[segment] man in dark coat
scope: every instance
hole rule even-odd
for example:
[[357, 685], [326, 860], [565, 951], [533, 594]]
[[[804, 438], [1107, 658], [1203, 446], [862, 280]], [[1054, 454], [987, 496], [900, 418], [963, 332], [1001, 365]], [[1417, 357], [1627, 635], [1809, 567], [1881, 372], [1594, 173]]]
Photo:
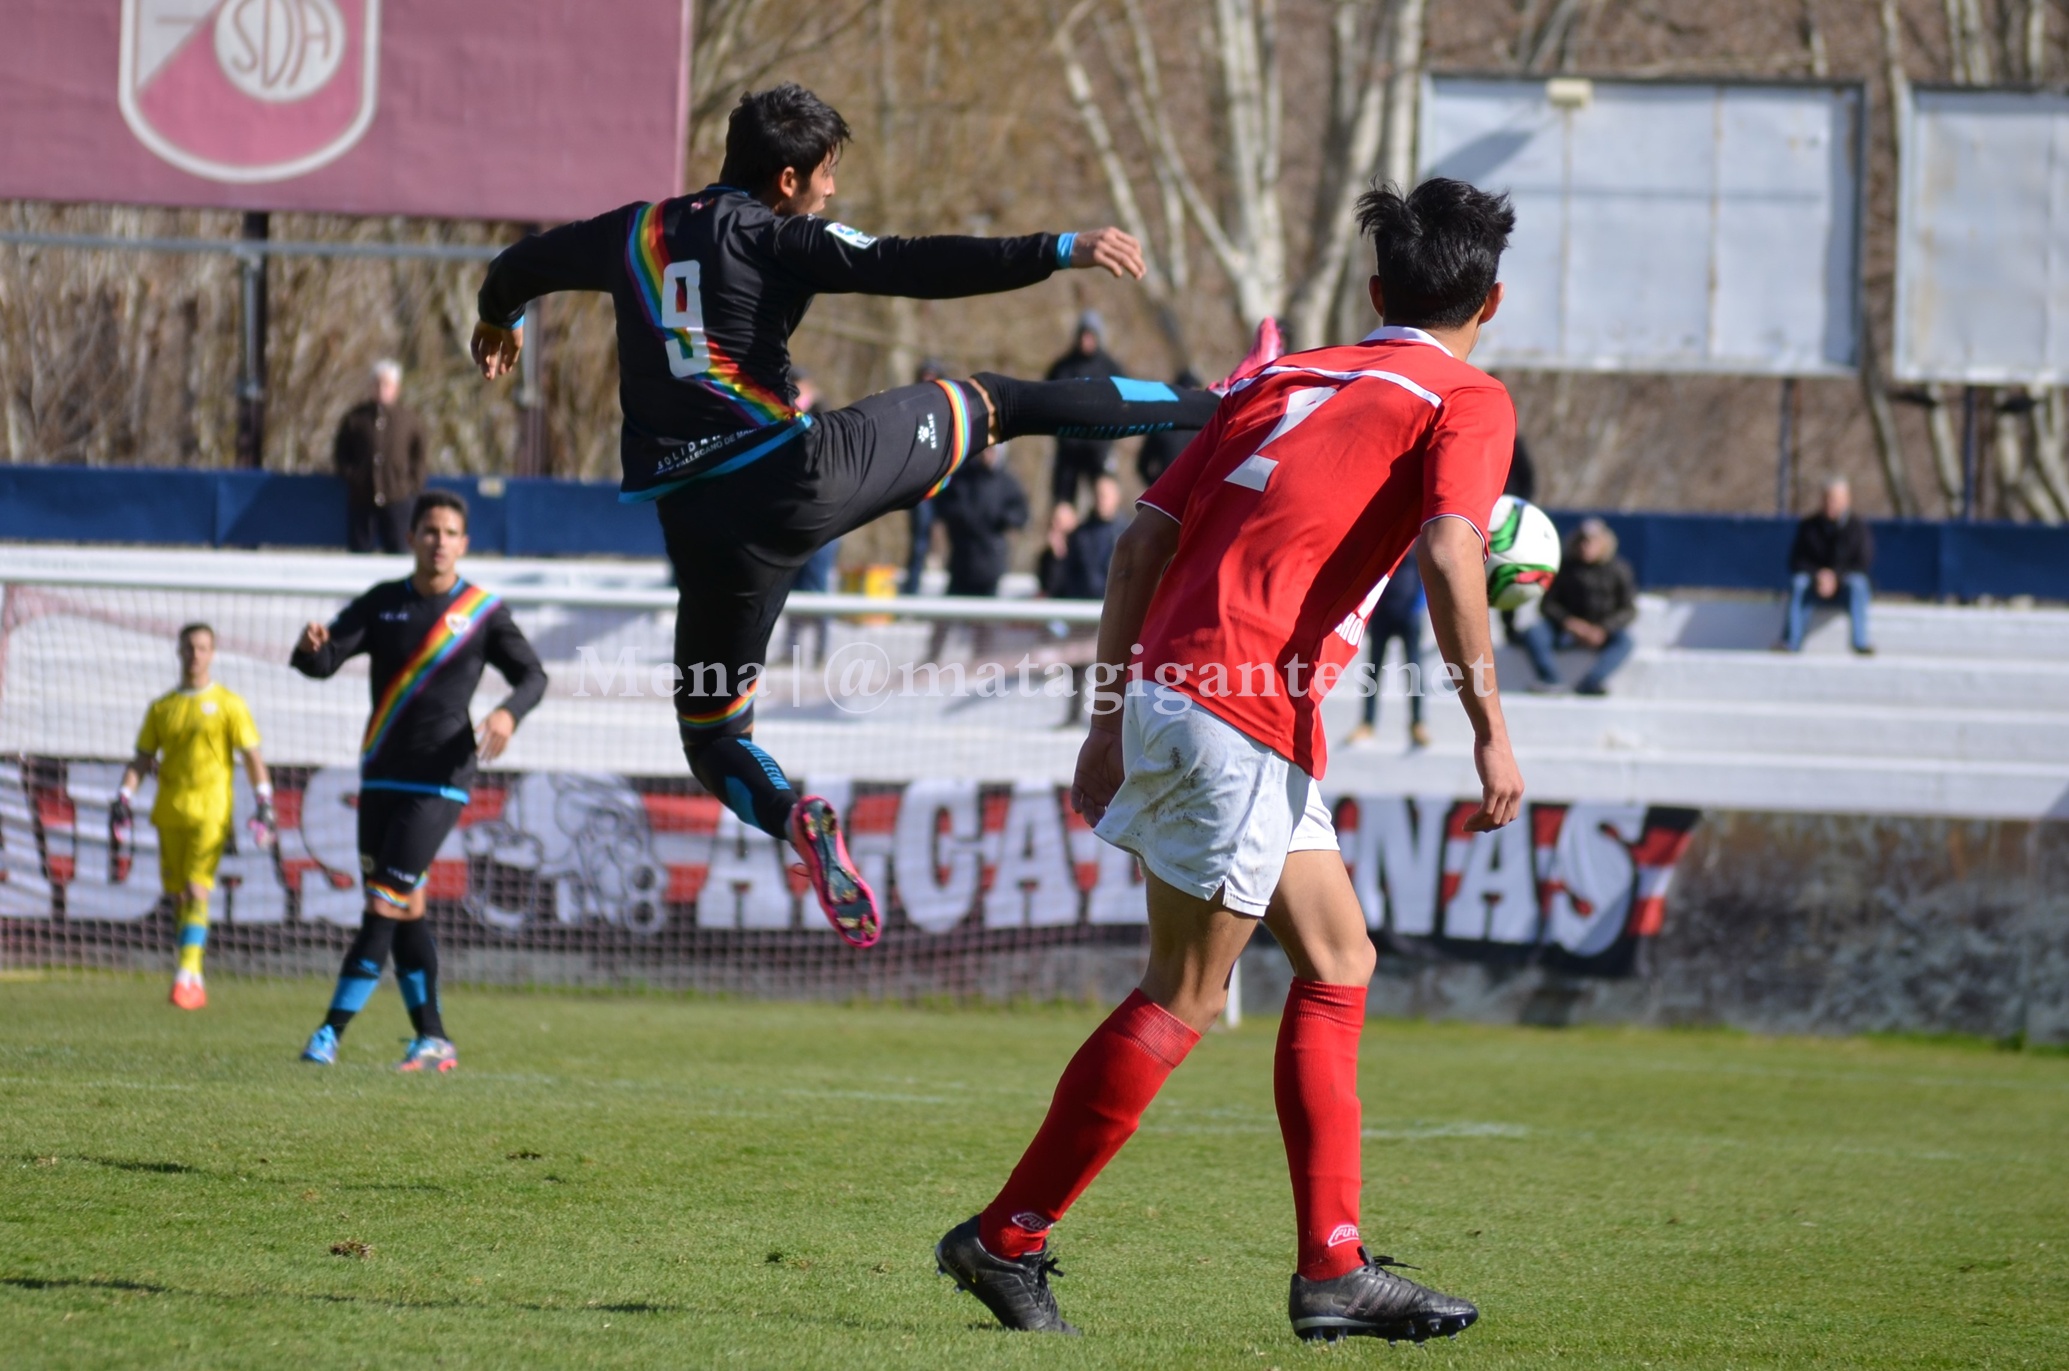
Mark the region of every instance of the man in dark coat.
[[347, 549], [354, 552], [409, 551], [409, 517], [415, 498], [424, 488], [427, 469], [423, 428], [415, 415], [399, 403], [401, 366], [385, 358], [373, 367], [374, 392], [371, 398], [348, 411], [339, 425], [334, 442], [334, 472], [346, 485], [348, 511]]
[[[1110, 440], [1056, 438], [1052, 475], [1052, 504], [1075, 503], [1081, 481], [1096, 479], [1100, 474], [1113, 472]], [[1104, 380], [1125, 374], [1121, 365], [1103, 349], [1103, 323], [1096, 309], [1082, 312], [1074, 344], [1047, 372], [1046, 380]]]
[[937, 520], [946, 528], [949, 540], [949, 596], [994, 596], [1009, 561], [1008, 532], [1025, 527], [1030, 513], [1024, 489], [1006, 466], [1007, 444], [999, 443], [984, 450], [981, 460], [969, 463], [935, 499]]
[[1066, 536], [1065, 552], [1056, 573], [1053, 596], [1066, 599], [1104, 600], [1107, 585], [1108, 571], [1123, 523], [1118, 520], [1122, 504], [1121, 486], [1115, 477], [1103, 474], [1095, 480], [1092, 511]]
[[1432, 738], [1424, 719], [1421, 665], [1424, 654], [1423, 625], [1427, 617], [1427, 605], [1416, 557], [1412, 553], [1404, 558], [1389, 578], [1364, 628], [1374, 674], [1372, 693], [1362, 698], [1362, 719], [1349, 736], [1351, 745], [1370, 742], [1376, 735], [1381, 690], [1386, 677], [1384, 661], [1389, 641], [1397, 639], [1402, 643], [1406, 693], [1410, 718], [1410, 743], [1415, 747], [1428, 747]]
[[[1136, 460], [1137, 470], [1145, 488], [1154, 483], [1196, 437], [1200, 430], [1175, 428], [1151, 433], [1142, 439]], [[1176, 385], [1198, 389], [1202, 383], [1195, 372], [1183, 368], [1174, 380]]]
[[1519, 432], [1514, 442], [1511, 464], [1503, 493], [1515, 496], [1525, 501], [1534, 502], [1536, 485], [1534, 463], [1524, 439]]
[[1789, 556], [1790, 589], [1783, 645], [1790, 652], [1800, 651], [1809, 623], [1813, 599], [1828, 603], [1844, 596], [1849, 611], [1852, 649], [1861, 656], [1873, 654], [1869, 631], [1871, 588], [1868, 575], [1874, 559], [1874, 542], [1868, 526], [1851, 512], [1849, 484], [1843, 479], [1833, 479], [1824, 486], [1820, 511], [1800, 521]]
[[1595, 662], [1574, 687], [1576, 695], [1605, 695], [1607, 679], [1627, 660], [1635, 645], [1627, 632], [1637, 613], [1635, 578], [1628, 564], [1617, 556], [1616, 534], [1601, 519], [1585, 519], [1566, 549], [1560, 570], [1541, 602], [1541, 619], [1522, 634], [1537, 677], [1536, 690], [1555, 689], [1561, 684], [1553, 653], [1556, 648], [1588, 648], [1598, 653]]

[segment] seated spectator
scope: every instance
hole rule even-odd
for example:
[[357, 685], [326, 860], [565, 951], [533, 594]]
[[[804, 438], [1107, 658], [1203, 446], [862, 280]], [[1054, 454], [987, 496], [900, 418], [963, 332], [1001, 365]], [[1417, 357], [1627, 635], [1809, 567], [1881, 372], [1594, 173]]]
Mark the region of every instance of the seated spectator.
[[1123, 524], [1118, 521], [1122, 503], [1121, 486], [1114, 476], [1102, 474], [1094, 482], [1092, 509], [1066, 537], [1066, 549], [1057, 573], [1056, 598], [1104, 600], [1109, 567]]
[[949, 596], [994, 597], [1009, 560], [1008, 533], [1026, 526], [1030, 511], [1024, 489], [1006, 466], [1007, 444], [996, 444], [983, 450], [979, 460], [967, 463], [935, 500], [936, 517], [949, 536]]
[[1850, 618], [1851, 644], [1855, 654], [1872, 655], [1869, 631], [1870, 584], [1868, 575], [1875, 555], [1871, 530], [1850, 511], [1850, 487], [1845, 479], [1832, 479], [1824, 485], [1820, 511], [1800, 521], [1789, 556], [1790, 590], [1782, 647], [1791, 652], [1799, 652], [1810, 623], [1811, 601], [1834, 602], [1844, 593]]
[[[1170, 429], [1151, 433], [1143, 438], [1136, 459], [1137, 471], [1145, 488], [1155, 482], [1197, 435], [1198, 429]], [[1188, 368], [1179, 371], [1174, 379], [1176, 386], [1195, 389], [1201, 388], [1203, 384], [1197, 374]]]
[[1562, 567], [1540, 603], [1541, 619], [1522, 634], [1537, 677], [1534, 690], [1556, 689], [1560, 684], [1554, 648], [1588, 648], [1598, 653], [1594, 664], [1575, 685], [1575, 694], [1595, 696], [1606, 694], [1606, 681], [1627, 660], [1634, 647], [1627, 630], [1637, 614], [1635, 580], [1629, 565], [1617, 556], [1617, 537], [1602, 519], [1585, 519], [1565, 550]]
[[[1376, 672], [1382, 668], [1388, 643], [1398, 638], [1403, 646], [1403, 664], [1419, 664], [1423, 655], [1422, 627], [1427, 609], [1417, 559], [1411, 550], [1390, 577], [1365, 626], [1365, 641], [1369, 644], [1372, 664]], [[1410, 739], [1414, 747], [1427, 747], [1431, 736], [1423, 718], [1423, 698], [1419, 667], [1409, 685]], [[1375, 683], [1374, 692], [1362, 699], [1362, 721], [1348, 737], [1353, 745], [1374, 739], [1378, 717], [1379, 693], [1377, 686], [1383, 675]]]

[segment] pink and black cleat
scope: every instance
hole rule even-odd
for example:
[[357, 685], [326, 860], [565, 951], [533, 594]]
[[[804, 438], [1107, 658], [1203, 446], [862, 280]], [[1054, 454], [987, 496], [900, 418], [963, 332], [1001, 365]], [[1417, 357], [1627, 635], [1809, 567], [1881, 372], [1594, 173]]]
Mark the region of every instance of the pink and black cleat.
[[1283, 335], [1278, 320], [1268, 316], [1258, 324], [1252, 348], [1235, 368], [1225, 378], [1207, 387], [1212, 393], [1225, 396], [1281, 357], [1286, 351]]
[[840, 936], [854, 948], [872, 947], [881, 937], [881, 918], [876, 896], [855, 867], [847, 851], [833, 807], [821, 797], [807, 796], [797, 802], [789, 817], [789, 833], [826, 918]]

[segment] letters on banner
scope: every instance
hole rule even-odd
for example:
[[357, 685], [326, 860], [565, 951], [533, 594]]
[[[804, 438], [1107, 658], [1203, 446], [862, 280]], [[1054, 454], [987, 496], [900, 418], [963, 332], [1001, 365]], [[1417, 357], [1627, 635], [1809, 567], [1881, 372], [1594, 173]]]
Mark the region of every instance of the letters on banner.
[[[673, 928], [824, 931], [786, 849], [683, 781], [558, 772], [484, 776], [429, 872], [429, 896], [513, 938], [543, 927], [617, 927], [642, 936]], [[1634, 804], [1530, 803], [1519, 821], [1490, 834], [1464, 832], [1476, 804], [1446, 795], [1346, 794], [1334, 800], [1338, 837], [1354, 889], [1374, 932], [1460, 954], [1548, 948], [1584, 965], [1661, 931], [1669, 884], [1699, 816], [1695, 810]], [[923, 933], [1137, 924], [1147, 918], [1141, 871], [1135, 859], [1098, 839], [1069, 808], [1064, 787], [938, 779], [889, 784], [813, 777], [806, 786], [842, 811], [851, 852], [871, 885]], [[132, 843], [112, 847], [108, 814], [122, 766], [115, 762], [0, 759], [0, 918], [134, 921], [150, 915], [160, 896], [156, 837], [148, 821], [150, 783], [139, 797]], [[278, 849], [255, 852], [243, 836], [253, 801], [239, 774], [231, 839], [218, 874], [220, 916], [235, 924], [358, 923], [357, 774], [352, 768], [282, 769], [277, 779]]]

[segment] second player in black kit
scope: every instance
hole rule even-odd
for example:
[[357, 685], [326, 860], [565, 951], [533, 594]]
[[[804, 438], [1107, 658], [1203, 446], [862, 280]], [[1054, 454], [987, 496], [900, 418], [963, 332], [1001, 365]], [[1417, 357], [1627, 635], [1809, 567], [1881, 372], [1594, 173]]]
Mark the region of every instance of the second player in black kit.
[[[362, 652], [370, 658], [371, 711], [361, 745], [358, 841], [366, 903], [360, 932], [348, 952], [328, 1016], [303, 1057], [326, 1064], [334, 1060], [339, 1036], [371, 995], [392, 948], [400, 985], [418, 1035], [401, 1068], [448, 1070], [456, 1059], [446, 1038], [437, 996], [435, 943], [423, 915], [422, 888], [433, 859], [465, 808], [481, 757], [493, 759], [546, 690], [547, 676], [538, 658], [500, 598], [458, 577], [454, 564], [465, 547], [465, 505], [455, 496], [435, 491], [418, 498], [410, 529], [418, 566], [411, 578], [376, 585], [346, 606], [328, 625], [310, 625], [292, 655], [291, 665], [310, 678], [327, 679]], [[511, 692], [476, 731], [469, 708], [485, 669], [492, 666], [510, 683]]]
[[770, 635], [798, 569], [824, 544], [890, 511], [910, 507], [941, 490], [976, 450], [1025, 432], [1107, 438], [1207, 423], [1219, 396], [1137, 380], [1032, 383], [989, 374], [895, 388], [839, 410], [799, 411], [787, 344], [815, 294], [851, 292], [945, 299], [1027, 287], [1070, 265], [1141, 276], [1140, 246], [1116, 229], [991, 239], [961, 236], [877, 237], [816, 216], [834, 191], [833, 168], [850, 132], [837, 113], [799, 86], [746, 94], [731, 116], [720, 182], [686, 197], [631, 205], [521, 241], [496, 258], [481, 289], [473, 354], [491, 380], [515, 365], [527, 302], [558, 290], [607, 291], [615, 304], [623, 427], [621, 500], [655, 501], [681, 595], [676, 634], [676, 705], [683, 746], [694, 776], [746, 821], [796, 846], [827, 917], [849, 942], [867, 947], [881, 928], [876, 899], [848, 858], [832, 808], [815, 797], [798, 798], [778, 764], [751, 741], [753, 701]]

